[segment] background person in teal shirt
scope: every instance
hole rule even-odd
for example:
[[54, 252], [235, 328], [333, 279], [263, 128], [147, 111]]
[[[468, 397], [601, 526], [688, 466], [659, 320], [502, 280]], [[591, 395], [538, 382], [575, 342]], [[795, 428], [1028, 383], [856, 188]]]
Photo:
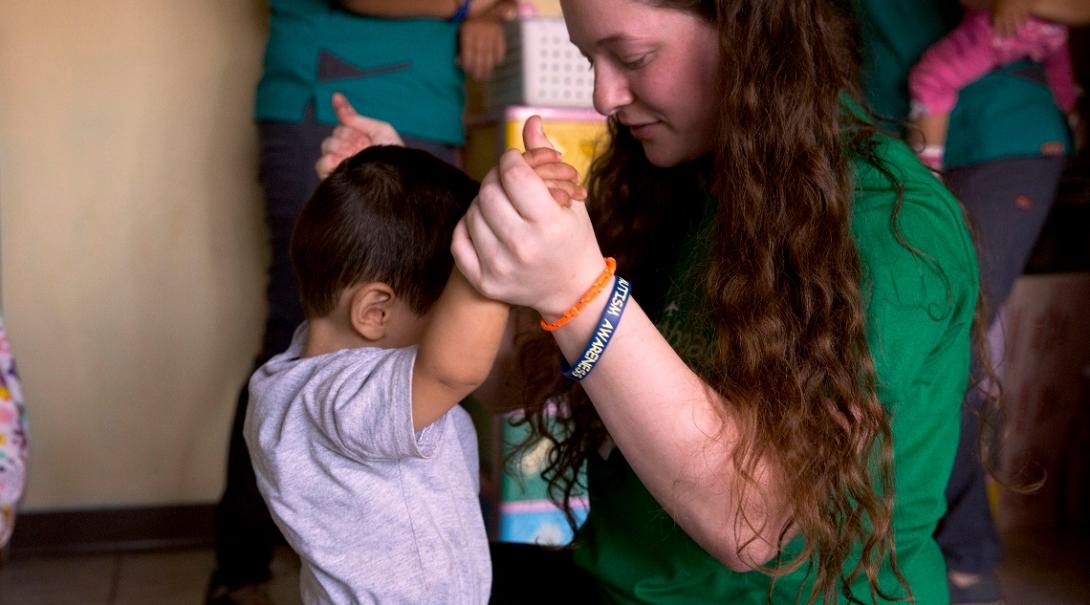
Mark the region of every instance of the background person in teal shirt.
[[[397, 126], [409, 146], [422, 148], [453, 164], [456, 150], [463, 143], [464, 75], [461, 63], [470, 75], [483, 80], [503, 56], [503, 37], [500, 19], [515, 8], [505, 0], [478, 0], [460, 5], [451, 0], [270, 0], [270, 26], [262, 77], [257, 87], [256, 112], [261, 149], [260, 178], [264, 189], [271, 255], [267, 295], [268, 311], [263, 342], [255, 367], [287, 348], [295, 328], [303, 318], [287, 248], [295, 218], [319, 181], [313, 168], [321, 153], [321, 141], [331, 132], [336, 121], [331, 101], [335, 92], [343, 93], [354, 105]], [[210, 578], [207, 603], [236, 603], [260, 597], [262, 583], [269, 579], [273, 546], [281, 539], [260, 496], [241, 430], [249, 396], [245, 385], [239, 394], [229, 448], [226, 486], [216, 513], [217, 567]]]
[[[957, 104], [950, 117], [943, 179], [965, 204], [977, 228], [983, 288], [990, 306], [990, 321], [1008, 297], [1016, 278], [1020, 275], [1051, 207], [1066, 155], [1073, 150], [1067, 122], [1047, 86], [1041, 66], [1026, 60], [998, 68], [961, 90]], [[1002, 600], [994, 573], [1000, 559], [1000, 546], [985, 494], [985, 474], [976, 451], [977, 418], [973, 412], [980, 404], [973, 395], [964, 407], [958, 452], [947, 491], [948, 510], [935, 532], [950, 571], [951, 602], [955, 603], [988, 603]], [[869, 101], [878, 113], [893, 119], [892, 128], [897, 128], [909, 113], [908, 73], [926, 49], [959, 24], [961, 8], [956, 0], [860, 0], [865, 45], [865, 84]], [[1016, 4], [1040, 17], [1073, 25], [1090, 20], [1090, 3], [1083, 0], [999, 0], [997, 10]]]

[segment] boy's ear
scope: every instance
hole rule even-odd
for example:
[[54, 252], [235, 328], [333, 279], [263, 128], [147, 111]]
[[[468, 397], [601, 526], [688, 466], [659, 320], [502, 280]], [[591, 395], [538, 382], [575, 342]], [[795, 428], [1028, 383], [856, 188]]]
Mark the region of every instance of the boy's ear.
[[350, 303], [350, 322], [353, 329], [363, 338], [370, 341], [377, 341], [385, 336], [391, 309], [395, 299], [395, 294], [392, 288], [385, 283], [377, 282], [371, 282], [360, 285], [352, 295]]

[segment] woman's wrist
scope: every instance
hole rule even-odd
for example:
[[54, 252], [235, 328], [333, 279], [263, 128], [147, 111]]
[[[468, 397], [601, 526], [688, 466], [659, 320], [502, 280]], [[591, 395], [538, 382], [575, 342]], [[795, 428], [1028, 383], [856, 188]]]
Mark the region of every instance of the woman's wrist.
[[558, 319], [550, 321], [542, 319], [541, 326], [546, 331], [554, 331], [564, 326], [581, 313], [599, 296], [612, 280], [616, 269], [616, 260], [610, 257], [603, 259], [605, 267], [597, 277], [595, 281], [590, 287], [578, 300], [575, 304], [567, 308]]
[[[555, 295], [543, 298], [536, 304], [531, 306], [541, 317], [544, 323], [554, 323], [558, 321], [598, 284], [607, 268], [607, 264], [603, 258], [599, 257], [596, 261], [581, 262], [578, 267], [565, 282], [565, 287], [556, 289]], [[592, 305], [608, 293], [608, 288], [600, 288], [590, 300], [586, 301], [583, 311], [588, 311]]]
[[589, 339], [581, 354], [570, 363], [565, 360], [561, 363], [561, 372], [568, 379], [578, 381], [585, 379], [591, 373], [603, 356], [617, 329], [631, 293], [630, 285], [623, 277], [611, 275], [612, 287], [593, 334]]

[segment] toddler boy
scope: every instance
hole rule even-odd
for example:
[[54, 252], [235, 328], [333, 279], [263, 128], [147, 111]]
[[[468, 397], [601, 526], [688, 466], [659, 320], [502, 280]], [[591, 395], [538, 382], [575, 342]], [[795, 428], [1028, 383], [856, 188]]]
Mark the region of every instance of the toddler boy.
[[[492, 366], [508, 321], [509, 307], [478, 294], [454, 266], [449, 250], [453, 230], [477, 193], [478, 184], [455, 168], [420, 150], [376, 145], [346, 160], [321, 184], [298, 217], [290, 247], [306, 318], [287, 351], [274, 357], [252, 376], [245, 432], [260, 489], [277, 524], [302, 560], [301, 591], [305, 603], [439, 603], [481, 605], [488, 602], [491, 579], [489, 551], [478, 499], [479, 485], [476, 435], [467, 413], [456, 404], [484, 381]], [[539, 175], [570, 176], [570, 183], [553, 190], [575, 191], [575, 173], [553, 150], [535, 150], [526, 156]]]

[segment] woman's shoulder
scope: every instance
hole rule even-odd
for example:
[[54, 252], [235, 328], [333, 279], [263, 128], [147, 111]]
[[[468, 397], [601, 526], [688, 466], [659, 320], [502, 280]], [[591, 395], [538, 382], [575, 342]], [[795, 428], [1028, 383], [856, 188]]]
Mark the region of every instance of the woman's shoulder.
[[961, 205], [954, 196], [928, 168], [921, 164], [909, 147], [900, 140], [881, 134], [875, 134], [869, 144], [871, 153], [854, 158], [854, 183], [853, 226], [858, 236], [860, 231], [890, 231], [893, 236], [898, 231], [906, 236], [921, 231], [918, 235], [948, 239], [972, 248], [972, 241]]
[[918, 161], [912, 151], [900, 140], [877, 134], [871, 142], [872, 153], [855, 160], [855, 194], [852, 229], [863, 267], [863, 281], [870, 295], [878, 299], [887, 298], [900, 305], [947, 307], [959, 299], [966, 302], [975, 301], [975, 294], [979, 281], [975, 248], [961, 205], [940, 180]]
[[957, 205], [952, 195], [930, 169], [923, 165], [907, 144], [898, 138], [880, 132], [872, 135], [866, 143], [869, 153], [857, 153], [853, 158], [853, 165], [857, 206], [885, 201], [886, 195], [899, 187], [921, 199]]

